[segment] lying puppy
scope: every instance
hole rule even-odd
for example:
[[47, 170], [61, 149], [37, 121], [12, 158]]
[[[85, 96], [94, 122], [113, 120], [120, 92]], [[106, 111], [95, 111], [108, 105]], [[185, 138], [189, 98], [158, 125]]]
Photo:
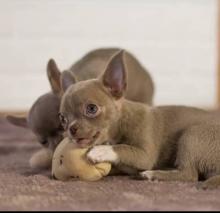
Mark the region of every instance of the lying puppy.
[[[66, 89], [61, 102], [60, 115], [61, 122], [69, 137], [73, 139], [81, 147], [91, 147], [87, 154], [87, 158], [94, 163], [106, 162], [110, 162], [122, 171], [131, 174], [137, 174], [142, 171], [139, 176], [146, 179], [194, 181], [197, 181], [200, 173], [207, 177], [220, 174], [220, 116], [217, 120], [217, 116], [207, 111], [191, 107], [179, 106], [169, 106], [153, 107], [140, 103], [130, 101], [125, 99], [124, 96], [127, 86], [127, 67], [124, 63], [124, 53], [120, 52], [112, 58], [105, 71], [98, 79], [93, 79], [72, 84], [74, 80], [62, 78], [64, 89]], [[219, 183], [220, 176], [215, 176], [204, 183]], [[157, 169], [167, 167], [177, 167], [172, 171], [157, 171]], [[110, 145], [104, 144], [110, 141]]]
[[[16, 126], [28, 127], [32, 130], [41, 144], [45, 147], [54, 150], [58, 143], [63, 139], [62, 132], [62, 127], [60, 124], [58, 115], [61, 97], [63, 92], [61, 87], [60, 76], [64, 76], [67, 81], [74, 75], [74, 81], [81, 81], [93, 78], [95, 78], [102, 73], [112, 56], [120, 50], [116, 48], [109, 48], [105, 49], [98, 49], [91, 51], [73, 65], [70, 69], [63, 72], [60, 71], [54, 60], [51, 59], [48, 63], [47, 68], [47, 75], [51, 85], [52, 91], [38, 98], [31, 108], [27, 117], [18, 118], [20, 117], [8, 116], [7, 119]], [[152, 104], [154, 88], [152, 79], [147, 71], [131, 53], [126, 52], [125, 56], [126, 64], [128, 68], [128, 89], [125, 95], [128, 100], [139, 101], [145, 103]], [[31, 160], [33, 167], [38, 167], [37, 162], [39, 157]], [[42, 162], [41, 165], [45, 165]]]

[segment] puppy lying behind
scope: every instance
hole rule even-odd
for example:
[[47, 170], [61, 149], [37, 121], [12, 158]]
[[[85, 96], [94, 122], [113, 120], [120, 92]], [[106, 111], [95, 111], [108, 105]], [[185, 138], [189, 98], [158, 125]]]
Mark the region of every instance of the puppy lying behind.
[[[191, 107], [179, 106], [171, 106], [151, 107], [147, 105], [127, 100], [124, 97], [127, 85], [127, 67], [124, 63], [124, 53], [119, 51], [112, 59], [106, 68], [105, 72], [97, 79], [93, 79], [72, 84], [74, 80], [62, 78], [64, 89], [68, 88], [64, 94], [62, 99], [60, 111], [60, 118], [63, 126], [70, 138], [74, 139], [79, 147], [91, 147], [87, 155], [88, 159], [95, 163], [106, 162], [110, 162], [122, 171], [131, 174], [137, 174], [141, 171], [140, 176], [147, 179], [152, 180], [156, 179], [163, 180], [197, 181], [200, 174], [210, 179], [203, 183], [207, 186], [217, 186], [220, 182], [220, 118], [210, 112], [204, 110]], [[158, 171], [159, 168], [172, 167], [176, 170], [168, 171]], [[102, 145], [109, 141], [112, 145]]]
[[[41, 144], [50, 150], [54, 150], [57, 145], [63, 138], [63, 130], [59, 120], [58, 114], [60, 105], [60, 100], [63, 91], [61, 87], [60, 76], [64, 76], [67, 80], [66, 85], [73, 75], [74, 77], [74, 81], [81, 81], [93, 78], [95, 78], [103, 72], [112, 56], [121, 49], [115, 48], [108, 48], [106, 49], [97, 49], [90, 52], [77, 62], [69, 69], [63, 72], [60, 71], [54, 60], [49, 60], [47, 67], [47, 75], [51, 85], [52, 91], [39, 97], [33, 105], [30, 110], [27, 118], [22, 116], [22, 118], [11, 116], [6, 117], [8, 120], [15, 125], [30, 128], [34, 133]], [[134, 101], [139, 101], [145, 103], [152, 104], [154, 88], [152, 79], [147, 71], [131, 53], [126, 52], [125, 57], [125, 62], [128, 68], [128, 89], [125, 95], [126, 98]], [[41, 155], [39, 153], [30, 160], [32, 167], [46, 167], [50, 166], [42, 160], [44, 157], [39, 161]], [[45, 152], [50, 154], [50, 151], [40, 151], [45, 156]], [[51, 162], [47, 159], [45, 162]], [[41, 162], [39, 166], [37, 162]]]

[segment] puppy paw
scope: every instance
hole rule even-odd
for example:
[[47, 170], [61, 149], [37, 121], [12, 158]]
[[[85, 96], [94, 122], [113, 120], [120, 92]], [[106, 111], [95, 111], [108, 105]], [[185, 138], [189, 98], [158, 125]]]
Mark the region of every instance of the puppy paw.
[[140, 172], [137, 177], [137, 179], [147, 180], [152, 181], [156, 180], [156, 177], [154, 175], [154, 171], [147, 170], [147, 171]]
[[29, 161], [30, 167], [33, 169], [46, 169], [50, 168], [50, 167], [52, 163], [52, 156], [53, 154], [51, 150], [47, 149], [44, 149], [44, 148], [40, 150], [34, 154], [33, 155]]
[[112, 146], [108, 145], [98, 145], [94, 147], [87, 153], [87, 156], [88, 160], [94, 163], [106, 162], [115, 163], [118, 161], [118, 157], [117, 153], [114, 150]]

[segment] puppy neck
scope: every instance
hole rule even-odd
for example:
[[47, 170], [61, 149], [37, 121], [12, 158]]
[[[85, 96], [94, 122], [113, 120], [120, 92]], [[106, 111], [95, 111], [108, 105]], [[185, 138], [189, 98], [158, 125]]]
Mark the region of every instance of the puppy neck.
[[118, 117], [117, 121], [112, 125], [111, 135], [114, 135], [113, 138], [126, 137], [132, 132], [132, 129], [137, 128], [142, 122], [143, 124], [143, 118], [146, 118], [146, 116], [150, 117], [151, 111], [151, 107], [145, 104], [127, 100], [123, 98], [119, 100], [118, 100], [116, 104], [119, 110]]

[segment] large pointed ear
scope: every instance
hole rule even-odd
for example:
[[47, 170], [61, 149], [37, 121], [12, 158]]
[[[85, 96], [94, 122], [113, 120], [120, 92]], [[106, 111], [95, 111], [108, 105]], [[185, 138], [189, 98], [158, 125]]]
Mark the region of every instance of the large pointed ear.
[[48, 61], [47, 68], [47, 74], [49, 82], [50, 82], [51, 88], [54, 94], [59, 94], [61, 91], [60, 79], [61, 73], [56, 63], [53, 59], [51, 59]]
[[112, 95], [113, 96], [118, 99], [122, 97], [125, 90], [126, 90], [127, 84], [127, 75], [123, 57], [124, 53], [124, 51], [122, 50], [118, 52], [111, 58], [111, 59], [108, 65], [107, 66], [105, 71], [102, 77], [102, 81], [105, 87], [109, 90]]
[[69, 87], [70, 86], [75, 83], [76, 83], [76, 79], [73, 74], [70, 73], [70, 71], [63, 71], [61, 75], [61, 80], [60, 78], [61, 83], [61, 87], [63, 92], [64, 93]]
[[22, 127], [27, 128], [28, 128], [27, 120], [26, 117], [18, 117], [9, 115], [7, 116], [6, 117], [6, 118], [11, 124]]

